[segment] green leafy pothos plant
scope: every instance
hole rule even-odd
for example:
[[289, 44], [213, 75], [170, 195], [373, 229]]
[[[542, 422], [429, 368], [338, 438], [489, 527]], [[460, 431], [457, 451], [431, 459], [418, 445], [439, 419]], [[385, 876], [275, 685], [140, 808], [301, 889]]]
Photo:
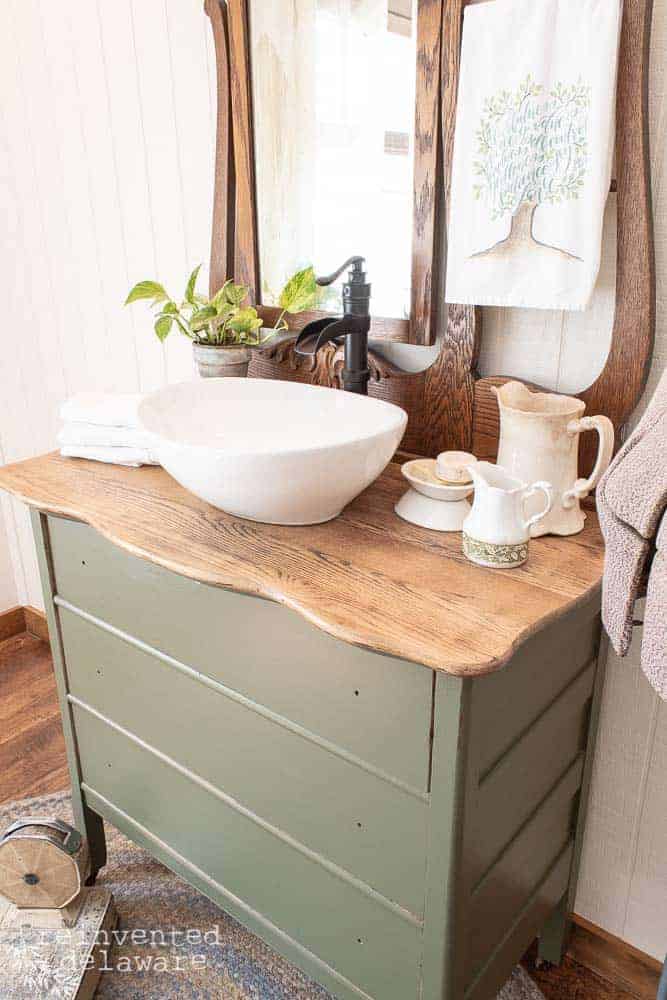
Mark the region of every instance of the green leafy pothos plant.
[[174, 327], [195, 343], [219, 346], [259, 346], [279, 332], [288, 328], [285, 316], [316, 308], [321, 298], [321, 289], [317, 286], [313, 267], [308, 267], [295, 273], [287, 282], [279, 298], [280, 313], [273, 328], [262, 336], [263, 321], [254, 307], [246, 304], [248, 288], [228, 280], [210, 299], [195, 291], [201, 265], [197, 265], [188, 279], [183, 300], [179, 303], [171, 297], [159, 282], [148, 280], [139, 282], [130, 290], [125, 305], [140, 300], [148, 300], [155, 311], [154, 330], [160, 341], [164, 341]]

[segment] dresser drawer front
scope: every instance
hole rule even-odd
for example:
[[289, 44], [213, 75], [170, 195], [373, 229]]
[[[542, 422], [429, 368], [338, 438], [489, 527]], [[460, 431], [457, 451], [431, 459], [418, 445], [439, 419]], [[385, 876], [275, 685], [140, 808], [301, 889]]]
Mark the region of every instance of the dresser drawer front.
[[74, 719], [81, 756], [84, 788], [92, 789], [222, 886], [367, 993], [377, 1000], [417, 998], [421, 929], [260, 826], [151, 753], [83, 709], [74, 706]]
[[427, 803], [360, 768], [190, 675], [61, 607], [60, 617], [70, 691], [72, 695], [208, 782], [318, 854], [330, 860], [413, 913], [423, 913], [426, 843]]
[[292, 611], [272, 602], [201, 584], [126, 553], [86, 525], [60, 518], [48, 518], [56, 592], [63, 599], [212, 678], [339, 747], [377, 769], [420, 791], [427, 789], [432, 695], [432, 672], [420, 666], [369, 652], [331, 638]]

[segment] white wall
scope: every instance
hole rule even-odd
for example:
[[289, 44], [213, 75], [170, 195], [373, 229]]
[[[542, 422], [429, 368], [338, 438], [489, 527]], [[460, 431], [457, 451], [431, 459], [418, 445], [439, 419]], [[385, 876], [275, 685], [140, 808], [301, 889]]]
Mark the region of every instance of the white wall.
[[13, 562], [6, 530], [4, 513], [0, 510], [0, 614], [18, 604], [18, 594], [14, 572]]
[[[54, 447], [58, 402], [74, 391], [92, 387], [119, 390], [148, 389], [191, 373], [188, 343], [170, 340], [164, 348], [154, 339], [146, 310], [121, 308], [128, 287], [139, 278], [156, 276], [177, 289], [189, 267], [208, 258], [215, 103], [213, 51], [201, 0], [86, 0], [5, 0], [0, 11], [0, 199], [7, 237], [0, 243], [0, 270], [4, 311], [0, 349], [0, 443], [8, 462]], [[658, 703], [639, 672], [635, 655], [632, 661], [612, 662], [606, 690], [590, 820], [577, 911], [660, 958], [667, 947], [667, 779], [667, 709]], [[610, 335], [614, 281], [613, 201], [609, 202], [604, 271], [593, 308], [583, 315], [486, 310], [482, 371], [522, 375], [563, 390], [574, 390], [591, 381], [603, 363]], [[652, 91], [653, 170], [658, 262], [658, 341], [651, 385], [667, 359], [667, 189], [667, 106], [664, 69], [667, 44], [667, 0], [655, 0]], [[2, 512], [19, 603], [42, 604], [27, 515], [20, 505], [3, 497]], [[5, 549], [0, 529], [0, 574]]]

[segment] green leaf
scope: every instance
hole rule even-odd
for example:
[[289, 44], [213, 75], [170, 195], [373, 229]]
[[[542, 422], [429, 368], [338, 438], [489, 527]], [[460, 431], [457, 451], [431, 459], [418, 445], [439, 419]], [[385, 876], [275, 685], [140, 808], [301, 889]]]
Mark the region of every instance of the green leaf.
[[248, 287], [243, 285], [237, 285], [230, 282], [224, 286], [226, 299], [228, 303], [234, 306], [240, 307], [248, 294]]
[[294, 314], [314, 308], [318, 300], [319, 292], [313, 267], [311, 266], [297, 272], [288, 280], [279, 297], [279, 304], [280, 308]]
[[222, 285], [210, 300], [210, 304], [216, 306], [216, 309], [222, 302], [227, 302], [226, 293], [228, 286], [232, 283], [230, 278]]
[[176, 303], [172, 301], [169, 301], [164, 304], [161, 311], [163, 315], [175, 315], [178, 311], [178, 307]]
[[198, 331], [208, 324], [209, 320], [217, 316], [217, 312], [214, 306], [208, 305], [194, 312], [190, 318], [190, 325], [193, 331]]
[[185, 300], [195, 307], [197, 303], [195, 296], [195, 288], [199, 273], [202, 265], [200, 263], [192, 272], [188, 280], [185, 292]]
[[240, 309], [236, 314], [229, 322], [229, 328], [235, 332], [241, 334], [256, 332], [262, 325], [262, 320], [258, 315], [256, 311], [252, 306], [244, 309]]
[[170, 332], [173, 322], [173, 318], [170, 316], [160, 315], [154, 325], [155, 333], [160, 341], [164, 341]]
[[138, 283], [133, 287], [127, 297], [125, 304], [126, 305], [141, 299], [153, 299], [155, 304], [170, 299], [162, 285], [154, 281], [146, 280]]

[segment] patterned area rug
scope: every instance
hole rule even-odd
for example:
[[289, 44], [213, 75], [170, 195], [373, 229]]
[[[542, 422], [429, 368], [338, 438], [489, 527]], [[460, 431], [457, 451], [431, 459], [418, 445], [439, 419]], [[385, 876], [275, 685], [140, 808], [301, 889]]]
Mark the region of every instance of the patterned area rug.
[[[224, 912], [107, 824], [108, 862], [97, 882], [113, 893], [120, 919], [119, 931], [109, 955], [96, 996], [99, 1000], [214, 1000], [331, 1000], [330, 995]], [[27, 815], [56, 815], [71, 822], [69, 795], [61, 793], [0, 806], [0, 834], [15, 820]], [[523, 970], [518, 968], [498, 996], [498, 1000], [544, 1000], [543, 996]]]

